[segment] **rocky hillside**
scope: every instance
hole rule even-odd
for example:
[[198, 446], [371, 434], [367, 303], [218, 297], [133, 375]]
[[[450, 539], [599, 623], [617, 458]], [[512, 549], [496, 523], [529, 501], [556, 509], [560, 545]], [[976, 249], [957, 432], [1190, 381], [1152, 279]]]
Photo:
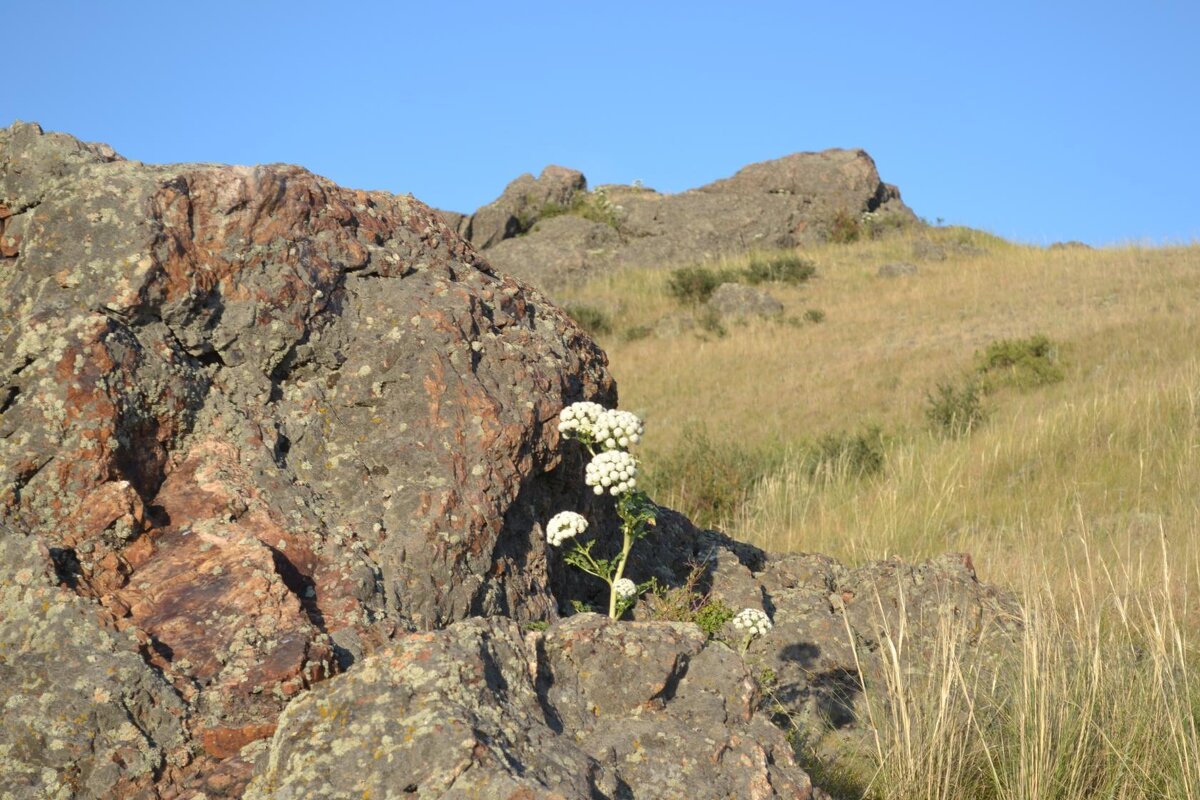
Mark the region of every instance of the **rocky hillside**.
[[468, 216], [452, 212], [441, 212], [446, 221], [478, 248], [484, 249], [491, 264], [552, 291], [567, 281], [579, 281], [595, 270], [622, 265], [657, 266], [699, 261], [761, 249], [780, 249], [824, 240], [835, 234], [838, 221], [872, 219], [882, 226], [916, 223], [915, 214], [902, 202], [898, 188], [882, 182], [872, 159], [864, 150], [833, 149], [814, 153], [798, 153], [776, 160], [749, 165], [731, 177], [679, 194], [663, 194], [638, 186], [604, 186], [591, 193], [581, 172], [556, 166], [547, 167], [537, 179], [527, 173], [512, 181], [499, 198]]
[[[809, 797], [812, 783], [793, 757], [795, 742], [842, 741], [860, 730], [857, 689], [880, 678], [880, 628], [909, 615], [911, 653], [933, 646], [939, 621], [953, 621], [982, 656], [995, 657], [1016, 622], [1012, 600], [976, 581], [968, 560], [956, 557], [916, 567], [891, 562], [850, 570], [819, 556], [772, 557], [661, 509], [656, 532], [636, 549], [630, 577], [678, 588], [699, 568], [704, 592], [733, 606], [765, 609], [776, 625], [745, 654], [645, 604], [630, 623], [572, 611], [571, 599], [593, 600], [597, 591], [545, 544], [544, 523], [563, 507], [585, 511], [600, 531], [613, 520], [611, 506], [583, 491], [581, 454], [562, 443], [554, 421], [565, 404], [584, 399], [616, 404], [604, 352], [536, 289], [491, 264], [436, 213], [413, 199], [344, 189], [297, 167], [155, 166], [123, 160], [110, 149], [19, 123], [0, 133], [0, 703], [0, 796], [5, 798], [388, 797]], [[765, 210], [775, 195], [736, 187], [773, 185], [752, 168], [688, 202], [742, 190]], [[479, 214], [460, 223], [473, 238], [485, 230]], [[758, 678], [770, 669], [770, 706]]]

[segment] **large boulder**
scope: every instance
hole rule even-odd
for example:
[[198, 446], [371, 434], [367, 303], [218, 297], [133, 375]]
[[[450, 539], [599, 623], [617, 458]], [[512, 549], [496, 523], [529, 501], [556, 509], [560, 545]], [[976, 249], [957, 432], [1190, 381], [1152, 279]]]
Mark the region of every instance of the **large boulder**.
[[580, 238], [578, 230], [539, 225], [522, 236], [489, 237], [486, 243], [478, 237], [471, 239], [487, 249], [488, 261], [499, 269], [518, 275], [551, 292], [600, 270], [618, 266], [660, 267], [692, 263], [756, 250], [789, 248], [826, 240], [840, 217], [857, 224], [869, 213], [874, 220], [903, 224], [917, 224], [916, 215], [902, 202], [898, 188], [881, 181], [875, 163], [865, 151], [836, 149], [813, 153], [799, 153], [775, 160], [749, 165], [731, 177], [679, 194], [663, 194], [637, 186], [602, 186], [615, 215], [615, 225], [602, 244]]
[[782, 303], [765, 290], [738, 283], [722, 283], [713, 293], [706, 305], [711, 311], [723, 318], [768, 317], [778, 316], [785, 310]]
[[810, 798], [813, 791], [807, 775], [797, 767], [785, 734], [757, 712], [759, 689], [743, 660], [726, 645], [706, 645], [706, 637], [695, 625], [680, 623], [615, 623], [602, 616], [587, 613], [555, 625], [544, 633], [523, 634], [511, 620], [493, 618], [464, 621], [434, 634], [413, 634], [378, 652], [351, 673], [335, 678], [288, 706], [248, 793], [247, 800], [295, 800], [312, 797], [383, 797], [402, 792], [419, 797], [634, 798]]
[[[191, 709], [190, 733], [202, 746], [192, 772], [213, 775], [249, 741], [264, 737], [287, 699], [352, 662], [398, 631], [439, 626], [473, 614], [506, 614], [521, 620], [557, 615], [541, 522], [583, 489], [555, 477], [561, 454], [554, 420], [564, 403], [586, 398], [614, 404], [616, 394], [603, 354], [567, 316], [515, 279], [496, 274], [428, 208], [410, 198], [343, 189], [298, 167], [152, 166], [123, 160], [109, 149], [19, 123], [0, 134], [0, 235], [7, 244], [0, 266], [0, 522], [24, 543], [48, 552], [61, 582], [95, 603], [96, 621], [136, 638], [149, 665], [167, 678]], [[223, 778], [205, 791], [238, 789]]]

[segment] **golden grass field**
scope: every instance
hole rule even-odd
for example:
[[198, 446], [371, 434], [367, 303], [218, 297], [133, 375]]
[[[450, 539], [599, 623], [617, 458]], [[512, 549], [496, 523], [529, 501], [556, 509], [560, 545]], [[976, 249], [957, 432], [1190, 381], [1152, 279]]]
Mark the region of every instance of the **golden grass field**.
[[[981, 580], [1012, 588], [1025, 602], [1027, 626], [1014, 673], [1004, 685], [979, 685], [948, 637], [945, 661], [918, 685], [898, 663], [890, 693], [876, 692], [878, 745], [869, 767], [830, 767], [824, 778], [847, 798], [1200, 798], [1200, 546], [1200, 246], [1039, 249], [964, 229], [935, 228], [802, 251], [817, 264], [817, 276], [800, 286], [763, 285], [786, 306], [782, 319], [725, 324], [725, 335], [679, 323], [694, 314], [667, 292], [668, 269], [625, 270], [562, 293], [561, 301], [603, 310], [612, 329], [598, 336], [619, 382], [622, 407], [643, 414], [648, 428], [640, 456], [651, 473], [655, 463], [686, 464], [689, 436], [702, 429], [719, 457], [724, 448], [768, 464], [718, 522], [730, 534], [774, 551], [819, 551], [849, 562], [897, 556], [911, 561], [946, 551], [971, 552]], [[1002, 388], [986, 396], [987, 420], [959, 439], [932, 431], [925, 417], [927, 394], [940, 382], [963, 380], [990, 341], [1036, 335], [1050, 337], [1066, 377], [1059, 383], [1025, 389]], [[885, 458], [877, 474], [858, 476], [803, 468], [800, 453], [822, 434], [863, 431], [872, 424], [882, 429]], [[652, 482], [658, 501], [689, 511], [689, 469], [675, 469]], [[918, 265], [917, 276], [878, 277], [879, 264], [904, 260]], [[945, 260], [913, 258], [918, 238], [944, 246]], [[808, 308], [825, 312], [821, 323], [803, 319]]]

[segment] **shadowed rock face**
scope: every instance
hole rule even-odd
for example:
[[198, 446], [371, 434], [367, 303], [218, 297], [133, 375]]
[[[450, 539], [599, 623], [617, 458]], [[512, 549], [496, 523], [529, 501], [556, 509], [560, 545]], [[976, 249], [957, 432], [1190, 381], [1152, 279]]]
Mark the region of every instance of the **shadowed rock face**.
[[[516, 275], [550, 291], [586, 278], [597, 270], [629, 265], [655, 267], [692, 263], [752, 250], [790, 248], [827, 239], [838, 214], [845, 214], [856, 220], [867, 213], [915, 224], [916, 216], [902, 201], [897, 187], [882, 182], [872, 158], [863, 150], [833, 149], [814, 153], [797, 153], [780, 159], [748, 165], [733, 176], [690, 191], [672, 195], [632, 186], [605, 186], [608, 198], [617, 209], [613, 226], [578, 218], [556, 217], [539, 222], [527, 212], [526, 219], [536, 223], [528, 231], [512, 223], [501, 236], [497, 225], [489, 225], [487, 237], [471, 239], [487, 250], [488, 261], [498, 269]], [[498, 200], [476, 213], [491, 218], [498, 208], [514, 209], [514, 198], [530, 193], [513, 190], [518, 180]], [[465, 226], [460, 214], [451, 217]], [[545, 176], [536, 184], [550, 185]]]
[[104, 623], [135, 636], [146, 660], [166, 676], [192, 708], [191, 732], [211, 760], [234, 758], [240, 745], [264, 735], [287, 699], [402, 629], [435, 627], [472, 614], [504, 613], [519, 619], [554, 615], [540, 524], [513, 526], [508, 519], [544, 519], [540, 506], [574, 496], [547, 475], [560, 460], [555, 419], [564, 402], [587, 398], [612, 404], [616, 395], [603, 355], [566, 316], [515, 280], [497, 275], [428, 208], [409, 198], [346, 190], [296, 167], [150, 166], [122, 160], [110, 150], [20, 123], [0, 133], [0, 235], [7, 246], [0, 267], [0, 523], [51, 553], [62, 582], [97, 602]]

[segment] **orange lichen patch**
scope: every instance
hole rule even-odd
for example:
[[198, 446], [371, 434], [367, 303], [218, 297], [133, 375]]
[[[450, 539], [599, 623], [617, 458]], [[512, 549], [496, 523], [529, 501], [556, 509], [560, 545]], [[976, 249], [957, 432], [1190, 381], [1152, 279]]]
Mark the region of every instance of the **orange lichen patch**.
[[14, 258], [18, 256], [20, 250], [21, 236], [15, 234], [11, 235], [3, 234], [0, 237], [0, 256], [7, 258]]
[[272, 736], [276, 727], [272, 722], [268, 724], [255, 724], [239, 727], [212, 727], [205, 729], [202, 733], [202, 741], [205, 751], [214, 758], [223, 759], [235, 755], [248, 744]]

